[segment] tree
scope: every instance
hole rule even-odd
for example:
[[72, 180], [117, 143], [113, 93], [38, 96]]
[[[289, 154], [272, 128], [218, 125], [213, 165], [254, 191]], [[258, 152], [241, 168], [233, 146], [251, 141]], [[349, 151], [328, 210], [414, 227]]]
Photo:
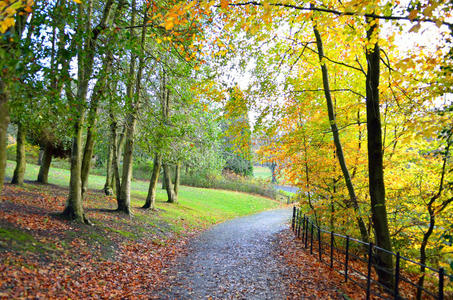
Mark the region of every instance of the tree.
[[[0, 55], [2, 74], [0, 78], [0, 194], [2, 191], [4, 182], [6, 163], [6, 155], [7, 129], [9, 122], [9, 103], [11, 95], [11, 89], [14, 82], [19, 74], [15, 74], [14, 69], [15, 64], [22, 55], [20, 45], [22, 35], [26, 28], [26, 21], [31, 11], [32, 1], [28, 2], [25, 6], [21, 1], [15, 1], [9, 9], [5, 10], [1, 6], [0, 25]], [[7, 36], [10, 38], [5, 38]]]
[[246, 100], [243, 93], [238, 86], [237, 86], [228, 90], [228, 99], [225, 107], [224, 124], [224, 158], [226, 162], [224, 169], [228, 170], [243, 176], [253, 176], [253, 166], [251, 161], [252, 157], [251, 152], [251, 132], [248, 115], [248, 109], [246, 105]]
[[77, 49], [78, 61], [78, 76], [76, 96], [70, 103], [76, 108], [74, 116], [74, 133], [72, 141], [71, 160], [71, 172], [69, 194], [66, 206], [63, 212], [64, 216], [82, 223], [90, 223], [84, 214], [82, 204], [82, 184], [81, 180], [82, 156], [82, 139], [83, 127], [85, 124], [85, 108], [89, 82], [93, 71], [94, 57], [96, 53], [96, 42], [102, 32], [107, 26], [110, 15], [113, 9], [113, 1], [111, 0], [106, 2], [99, 23], [93, 28], [91, 27], [92, 7], [83, 3], [78, 5], [78, 9], [76, 33], [73, 41]]

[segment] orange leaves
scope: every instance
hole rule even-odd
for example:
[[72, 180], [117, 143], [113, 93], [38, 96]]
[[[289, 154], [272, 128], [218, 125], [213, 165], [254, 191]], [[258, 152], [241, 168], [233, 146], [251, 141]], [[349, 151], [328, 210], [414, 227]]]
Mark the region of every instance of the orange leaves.
[[[161, 237], [150, 234], [138, 242], [120, 235], [113, 234], [114, 230], [130, 230], [132, 219], [127, 225], [115, 215], [89, 210], [90, 218], [96, 216], [97, 224], [93, 227], [76, 226], [72, 227], [72, 223], [57, 217], [53, 213], [56, 207], [61, 212], [64, 204], [66, 191], [57, 188], [34, 186], [26, 189], [7, 185], [0, 199], [0, 222], [1, 226], [0, 243], [2, 250], [0, 257], [0, 298], [42, 298], [49, 299], [124, 298], [152, 298], [152, 293], [166, 282], [165, 273], [161, 271], [175, 260], [177, 256], [183, 252], [187, 237], [178, 237], [178, 241], [170, 239], [163, 242]], [[109, 197], [94, 197], [89, 191], [86, 204], [92, 207], [102, 200], [102, 205], [114, 205]], [[112, 232], [105, 230], [112, 227]]]
[[230, 2], [229, 0], [220, 0], [220, 5], [222, 9], [226, 9], [228, 6]]
[[410, 16], [408, 16], [411, 21], [415, 19], [416, 18], [418, 14], [418, 10], [415, 9], [411, 11], [409, 15]]

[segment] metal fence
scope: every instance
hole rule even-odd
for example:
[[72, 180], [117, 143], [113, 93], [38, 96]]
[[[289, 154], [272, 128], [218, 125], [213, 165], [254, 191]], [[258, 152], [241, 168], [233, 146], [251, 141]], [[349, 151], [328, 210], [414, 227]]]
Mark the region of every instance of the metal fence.
[[[349, 280], [366, 291], [366, 299], [370, 299], [372, 295], [380, 299], [407, 299], [401, 290], [402, 288], [421, 293], [424, 299], [435, 299], [444, 300], [444, 287], [446, 275], [443, 268], [437, 269], [432, 268], [405, 257], [401, 256], [399, 252], [395, 253], [379, 247], [371, 243], [366, 242], [347, 236], [323, 229], [319, 226], [315, 224], [306, 216], [302, 212], [300, 208], [293, 207], [292, 221], [291, 226], [297, 237], [301, 239], [303, 246], [307, 249], [309, 248], [310, 254], [317, 252], [319, 260], [340, 274], [344, 277], [345, 283]], [[415, 265], [419, 268], [424, 266], [425, 270], [426, 285], [423, 287], [412, 280], [403, 269], [411, 265]], [[393, 256], [394, 260], [394, 268], [390, 270], [383, 267], [375, 263], [375, 257], [379, 252], [383, 252]], [[376, 270], [386, 273], [393, 278], [393, 285], [389, 286], [382, 283], [377, 280]], [[412, 293], [411, 298], [416, 294]]]

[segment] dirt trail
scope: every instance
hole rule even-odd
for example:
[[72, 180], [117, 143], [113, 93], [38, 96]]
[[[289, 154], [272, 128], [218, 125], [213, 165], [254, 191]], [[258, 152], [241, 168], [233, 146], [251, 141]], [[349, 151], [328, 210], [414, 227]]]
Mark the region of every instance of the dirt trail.
[[275, 248], [274, 242], [277, 234], [287, 227], [287, 223], [290, 217], [291, 209], [280, 209], [265, 212], [224, 222], [203, 233], [190, 244], [187, 256], [182, 259], [176, 268], [177, 272], [168, 284], [172, 286], [159, 292], [158, 298], [197, 299], [218, 298], [281, 299], [285, 294], [285, 285], [282, 276], [285, 272], [286, 265], [272, 253]]

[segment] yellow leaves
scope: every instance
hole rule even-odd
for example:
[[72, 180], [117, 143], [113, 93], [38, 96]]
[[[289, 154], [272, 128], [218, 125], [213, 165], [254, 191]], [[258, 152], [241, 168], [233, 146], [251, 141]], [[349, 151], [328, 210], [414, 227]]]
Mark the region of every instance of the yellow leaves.
[[5, 33], [8, 28], [14, 26], [15, 22], [14, 18], [10, 17], [8, 17], [1, 21], [0, 26], [0, 31], [1, 33]]
[[173, 28], [174, 26], [174, 24], [172, 18], [170, 18], [165, 21], [167, 22], [164, 22], [164, 26], [166, 30], [169, 30]]
[[35, 2], [31, 0], [22, 0], [10, 1], [0, 0], [0, 33], [5, 33], [10, 27], [14, 26], [15, 22], [15, 14], [18, 13], [21, 15], [32, 12], [31, 8]]
[[185, 10], [188, 10], [195, 6], [196, 2], [197, 1], [192, 1], [190, 2], [186, 5]]
[[272, 20], [271, 11], [271, 7], [269, 3], [269, 2], [266, 1], [263, 3], [264, 13], [262, 18], [265, 24], [270, 24]]

